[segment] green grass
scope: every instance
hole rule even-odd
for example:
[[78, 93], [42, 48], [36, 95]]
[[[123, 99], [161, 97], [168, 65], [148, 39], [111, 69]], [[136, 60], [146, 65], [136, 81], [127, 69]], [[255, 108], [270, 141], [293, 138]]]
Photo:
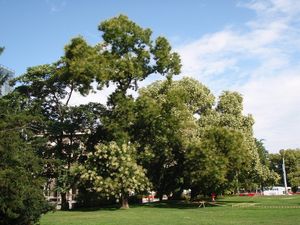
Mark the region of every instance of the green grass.
[[202, 224], [209, 225], [219, 225], [226, 224], [234, 225], [275, 224], [282, 225], [291, 224], [293, 225], [300, 224], [300, 196], [266, 197], [227, 197], [222, 199], [218, 199], [217, 206], [213, 206], [199, 209], [197, 204], [171, 203], [166, 202], [162, 203], [156, 203], [145, 205], [139, 205], [133, 206], [128, 210], [111, 208], [90, 210], [86, 209], [82, 211], [79, 210], [66, 212], [60, 211], [52, 212], [42, 216], [41, 225], [131, 225], [198, 225]]

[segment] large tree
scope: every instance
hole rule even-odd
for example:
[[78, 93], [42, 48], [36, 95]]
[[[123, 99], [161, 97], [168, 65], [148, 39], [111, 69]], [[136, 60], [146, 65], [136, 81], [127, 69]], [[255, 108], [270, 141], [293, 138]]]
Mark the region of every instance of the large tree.
[[174, 75], [179, 74], [180, 70], [180, 60], [178, 54], [171, 52], [171, 47], [166, 39], [160, 36], [156, 40], [152, 40], [152, 33], [150, 29], [144, 29], [135, 23], [131, 21], [125, 15], [121, 15], [105, 21], [99, 25], [99, 29], [102, 33], [103, 43], [99, 46], [102, 46], [101, 53], [104, 59], [106, 67], [103, 72], [108, 84], [111, 83], [115, 85], [116, 89], [109, 97], [108, 101], [109, 113], [104, 121], [107, 130], [111, 135], [110, 139], [115, 141], [120, 144], [127, 143], [131, 138], [129, 134], [130, 127], [133, 123], [134, 119], [133, 111], [134, 99], [129, 93], [130, 90], [138, 90], [138, 81], [142, 81], [152, 74], [156, 73], [170, 78]]
[[[91, 47], [80, 37], [72, 39], [65, 49], [65, 53], [63, 57], [55, 63], [32, 67], [28, 68], [27, 72], [15, 80], [20, 82], [19, 91], [27, 95], [32, 102], [39, 107], [44, 117], [40, 134], [48, 138], [48, 143], [40, 153], [42, 157], [48, 160], [46, 164], [46, 172], [49, 178], [56, 178], [57, 190], [60, 192], [62, 201], [62, 209], [68, 209], [68, 205], [66, 195], [74, 182], [70, 174], [71, 165], [79, 160], [85, 150], [83, 147], [83, 141], [88, 138], [86, 132], [92, 132], [94, 127], [89, 124], [92, 123], [97, 124], [97, 113], [102, 111], [102, 107], [98, 104], [76, 107], [70, 106], [69, 102], [75, 91], [85, 95], [89, 93], [92, 89], [92, 83], [96, 78], [100, 87], [101, 85], [101, 75], [99, 67], [101, 66], [101, 58], [98, 53], [98, 47]], [[92, 121], [90, 121], [89, 111], [95, 113]]]
[[244, 157], [244, 159], [240, 158], [241, 165], [237, 163], [234, 171], [235, 175], [231, 183], [235, 185], [230, 189], [233, 191], [239, 191], [240, 188], [249, 189], [258, 188], [262, 179], [267, 179], [262, 177], [269, 173], [268, 168], [263, 166], [260, 160], [257, 147], [253, 133], [253, 128], [254, 121], [251, 115], [243, 115], [242, 111], [243, 109], [243, 98], [239, 93], [226, 91], [221, 94], [217, 103], [216, 108], [212, 109], [201, 115], [198, 121], [199, 125], [199, 132], [200, 138], [204, 138], [208, 130], [215, 128], [222, 128], [232, 132], [239, 133], [241, 137], [243, 147], [237, 150], [237, 156]]
[[249, 155], [246, 148], [243, 135], [240, 132], [224, 128], [214, 127], [206, 130], [204, 134], [202, 134], [201, 138], [196, 139], [191, 143], [187, 152], [187, 161], [186, 159], [187, 174], [190, 178], [190, 182], [192, 189], [192, 198], [198, 193], [208, 195], [213, 192], [216, 193], [232, 192], [235, 188], [238, 176], [243, 167], [247, 167], [247, 159]]
[[99, 45], [99, 52], [104, 63], [103, 65], [102, 76], [105, 77], [107, 85], [114, 85], [115, 89], [108, 99], [107, 106], [107, 112], [102, 119], [102, 123], [98, 128], [106, 135], [100, 135], [98, 141], [108, 142], [113, 141], [117, 143], [120, 147], [129, 143], [138, 144], [138, 141], [135, 137], [132, 131], [136, 120], [135, 107], [135, 100], [129, 92], [138, 90], [138, 82], [142, 81], [154, 74], [164, 76], [171, 80], [173, 75], [179, 74], [181, 65], [179, 57], [177, 53], [173, 53], [170, 45], [166, 39], [161, 36], [152, 41], [152, 33], [150, 29], [145, 29], [130, 20], [125, 15], [121, 15], [105, 21], [99, 25], [99, 29], [102, 33], [103, 42]]
[[135, 108], [136, 120], [132, 131], [135, 139], [139, 144], [138, 151], [139, 157], [144, 166], [148, 170], [148, 175], [153, 184], [154, 188], [161, 199], [163, 194], [173, 194], [174, 197], [179, 197], [175, 194], [180, 194], [186, 183], [186, 179], [184, 176], [184, 164], [186, 155], [186, 151], [191, 140], [195, 139], [197, 135], [197, 126], [194, 114], [200, 114], [212, 107], [214, 97], [206, 87], [194, 79], [188, 78], [183, 78], [182, 80], [176, 81], [169, 80], [156, 82], [146, 88], [141, 89]]

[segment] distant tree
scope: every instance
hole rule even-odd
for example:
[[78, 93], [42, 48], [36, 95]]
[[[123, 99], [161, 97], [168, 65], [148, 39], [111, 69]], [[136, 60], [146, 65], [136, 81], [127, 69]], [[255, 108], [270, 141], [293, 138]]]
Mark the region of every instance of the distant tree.
[[281, 150], [280, 153], [281, 156], [284, 157], [285, 161], [287, 177], [288, 181], [288, 185], [289, 185], [292, 187], [293, 191], [296, 191], [300, 185], [300, 149], [287, 149], [285, 150]]
[[133, 145], [128, 144], [124, 144], [120, 147], [114, 142], [109, 142], [111, 143], [97, 145], [94, 152], [88, 154], [87, 159], [83, 165], [79, 165], [75, 170], [75, 173], [80, 175], [81, 184], [90, 189], [90, 191], [95, 191], [103, 195], [108, 198], [114, 198], [120, 200], [122, 208], [129, 208], [128, 199], [130, 195], [141, 193], [146, 193], [149, 189], [150, 185], [143, 168], [136, 163], [135, 159], [136, 151]]
[[261, 186], [261, 190], [262, 190], [266, 187], [275, 186], [273, 185], [277, 184], [280, 179], [280, 175], [273, 170], [270, 166], [270, 163], [269, 154], [264, 145], [263, 140], [261, 140], [255, 139], [255, 141], [257, 149], [259, 156], [260, 161], [262, 165], [262, 168], [260, 176], [257, 178], [260, 180]]
[[263, 165], [269, 166], [270, 162], [269, 161], [269, 154], [265, 147], [262, 138], [261, 140], [255, 139], [255, 142], [257, 149], [259, 155], [260, 161]]
[[283, 177], [282, 162], [282, 156], [280, 154], [276, 153], [270, 153], [269, 156], [270, 169], [274, 171], [278, 174], [279, 174], [280, 178], [281, 179], [279, 179], [277, 184], [284, 185]]
[[270, 161], [270, 165], [271, 169], [277, 172], [280, 176], [280, 184], [284, 186], [283, 173], [283, 167], [282, 169], [283, 163], [283, 156], [285, 160], [285, 166], [287, 177], [287, 185], [292, 187], [292, 191], [296, 191], [300, 185], [300, 149], [285, 149], [287, 150], [282, 150], [281, 149], [279, 153], [274, 153], [269, 155]]

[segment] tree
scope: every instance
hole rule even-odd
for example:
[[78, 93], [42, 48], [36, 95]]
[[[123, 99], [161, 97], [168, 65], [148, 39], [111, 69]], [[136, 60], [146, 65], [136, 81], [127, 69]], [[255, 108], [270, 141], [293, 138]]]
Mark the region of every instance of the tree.
[[138, 156], [143, 165], [148, 170], [148, 176], [161, 199], [164, 194], [173, 194], [173, 197], [178, 197], [181, 193], [186, 183], [184, 175], [184, 164], [187, 148], [191, 140], [195, 140], [194, 137], [197, 136], [197, 127], [195, 113], [202, 113], [212, 106], [214, 97], [206, 87], [194, 79], [188, 78], [183, 78], [182, 80], [176, 81], [169, 80], [156, 82], [140, 90], [135, 107], [136, 120], [134, 124], [133, 131], [134, 139], [139, 143], [138, 150]]
[[[233, 92], [225, 91], [220, 95], [219, 100], [215, 109], [208, 110], [207, 112], [201, 115], [198, 121], [199, 125], [199, 133], [201, 139], [205, 135], [206, 131], [214, 127], [217, 128], [224, 128], [232, 131], [239, 132], [243, 137], [243, 145], [247, 150], [247, 167], [243, 166], [240, 170], [236, 170], [236, 178], [235, 183], [237, 192], [240, 188], [247, 189], [253, 189], [257, 188], [261, 179], [263, 175], [263, 171], [269, 168], [264, 168], [260, 161], [258, 151], [253, 134], [253, 128], [254, 120], [251, 115], [244, 116], [242, 113], [243, 107], [243, 99], [241, 95], [237, 92]], [[264, 174], [270, 174], [269, 172]]]
[[285, 160], [285, 165], [287, 177], [287, 182], [288, 186], [291, 186], [293, 191], [297, 191], [297, 190], [300, 185], [300, 149], [287, 149], [285, 150], [280, 150], [280, 153], [274, 154], [270, 154], [270, 160], [271, 168], [279, 174], [280, 174], [281, 178], [281, 184], [283, 185], [284, 184], [283, 177], [282, 162], [283, 156]]
[[0, 187], [0, 224], [8, 224], [24, 225], [33, 224], [38, 221], [42, 213], [47, 212], [50, 208], [43, 195], [43, 185], [45, 181], [42, 177], [43, 168], [42, 166], [43, 162], [37, 155], [38, 149], [40, 148], [41, 138], [35, 136], [36, 132], [34, 122], [40, 119], [38, 114], [33, 113], [33, 109], [28, 107], [24, 98], [17, 93], [13, 93], [0, 99]]
[[106, 135], [100, 137], [99, 142], [104, 141], [108, 142], [113, 141], [117, 143], [119, 147], [130, 142], [139, 145], [132, 132], [136, 119], [135, 110], [135, 101], [132, 95], [128, 94], [130, 90], [136, 91], [138, 88], [138, 82], [142, 81], [152, 74], [159, 74], [166, 77], [170, 80], [173, 75], [179, 74], [181, 65], [179, 57], [177, 53], [173, 53], [170, 45], [165, 38], [159, 37], [153, 41], [151, 37], [152, 33], [150, 29], [145, 29], [130, 20], [125, 15], [121, 15], [108, 20], [101, 23], [98, 28], [102, 33], [103, 42], [99, 45], [99, 53], [103, 61], [103, 76], [106, 80], [106, 85], [114, 84], [116, 87], [115, 91], [109, 96], [107, 106], [107, 112], [102, 119], [102, 123], [99, 127]]
[[192, 197], [196, 197], [197, 191], [205, 195], [208, 195], [213, 192], [217, 193], [232, 192], [236, 189], [236, 183], [239, 175], [245, 167], [248, 167], [247, 163], [249, 155], [245, 144], [243, 135], [239, 132], [228, 129], [215, 127], [217, 128], [211, 128], [206, 130], [201, 139], [196, 140], [193, 142], [188, 150], [186, 163], [188, 168], [187, 172], [190, 177], [191, 185], [196, 191]]
[[103, 40], [101, 54], [105, 62], [106, 69], [104, 73], [106, 78], [107, 84], [111, 83], [115, 84], [116, 88], [114, 92], [109, 96], [108, 103], [109, 113], [103, 123], [109, 134], [111, 134], [111, 139], [121, 144], [128, 142], [131, 138], [128, 133], [134, 120], [133, 110], [134, 100], [132, 96], [128, 94], [128, 90], [138, 90], [138, 81], [142, 81], [152, 74], [156, 73], [170, 78], [174, 75], [179, 74], [181, 65], [179, 57], [177, 53], [172, 53], [171, 48], [167, 40], [163, 37], [159, 37], [154, 41], [151, 40], [151, 29], [144, 29], [128, 19], [125, 15], [121, 15], [102, 22], [99, 26], [99, 31], [103, 32], [102, 36]]
[[129, 208], [128, 201], [129, 196], [134, 194], [147, 192], [150, 186], [144, 169], [136, 163], [135, 158], [136, 151], [134, 146], [130, 144], [123, 144], [120, 148], [116, 142], [109, 142], [111, 143], [97, 145], [94, 152], [88, 154], [87, 159], [83, 165], [79, 165], [75, 170], [75, 172], [80, 174], [82, 185], [90, 189], [90, 191], [95, 191], [100, 193], [109, 198], [115, 198], [120, 200], [122, 208]]
[[[77, 162], [85, 150], [82, 146], [83, 140], [87, 138], [86, 131], [92, 127], [87, 123], [96, 123], [97, 118], [93, 117], [95, 121], [86, 121], [89, 119], [87, 110], [91, 109], [92, 104], [88, 106], [74, 107], [70, 106], [69, 102], [74, 92], [77, 91], [83, 95], [88, 94], [92, 89], [91, 83], [97, 78], [99, 86], [101, 86], [101, 75], [99, 67], [101, 64], [101, 59], [98, 53], [98, 47], [91, 47], [80, 37], [71, 40], [70, 44], [65, 47], [65, 54], [60, 60], [54, 63], [28, 68], [27, 72], [17, 79], [21, 84], [18, 88], [19, 91], [27, 95], [32, 102], [40, 109], [44, 117], [44, 121], [40, 130], [40, 134], [48, 138], [48, 143], [40, 153], [43, 158], [47, 159], [46, 167], [49, 178], [57, 178], [57, 190], [60, 192], [62, 201], [62, 209], [68, 209], [68, 203], [66, 199], [66, 194], [75, 182], [70, 175], [70, 169], [72, 164]], [[101, 106], [94, 104], [93, 107], [101, 108]]]
[[274, 171], [270, 166], [270, 162], [269, 155], [268, 151], [265, 148], [263, 142], [263, 140], [259, 140], [255, 139], [255, 141], [257, 149], [259, 156], [260, 161], [262, 166], [262, 171], [261, 175], [257, 178], [260, 180], [261, 190], [264, 190], [265, 187], [273, 186], [278, 182], [280, 178], [279, 174]]

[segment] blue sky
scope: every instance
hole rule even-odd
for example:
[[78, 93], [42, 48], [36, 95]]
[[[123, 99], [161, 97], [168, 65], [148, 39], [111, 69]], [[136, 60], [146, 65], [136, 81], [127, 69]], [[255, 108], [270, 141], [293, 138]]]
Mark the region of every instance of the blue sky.
[[[15, 70], [17, 75], [24, 73], [27, 67], [56, 61], [63, 53], [63, 48], [73, 36], [82, 35], [89, 43], [94, 44], [102, 40], [97, 28], [100, 22], [122, 13], [127, 15], [141, 26], [152, 28], [154, 36], [162, 35], [168, 38], [175, 50], [181, 55], [183, 67], [181, 76], [192, 76], [205, 84], [218, 96], [222, 90], [235, 90], [241, 92], [244, 97], [244, 112], [253, 114], [256, 121], [254, 128], [256, 137], [263, 139], [269, 151], [276, 152], [283, 148], [293, 148], [300, 147], [300, 67], [299, 63], [300, 55], [300, 1], [296, 0], [168, 0], [161, 1], [125, 0], [98, 1], [94, 0], [29, 0], [25, 1], [11, 0], [0, 0], [0, 27], [0, 46], [5, 46], [5, 51], [0, 58], [0, 63]], [[89, 101], [105, 97], [108, 92], [102, 94], [88, 96]], [[73, 104], [84, 100], [78, 96], [73, 99]]]

